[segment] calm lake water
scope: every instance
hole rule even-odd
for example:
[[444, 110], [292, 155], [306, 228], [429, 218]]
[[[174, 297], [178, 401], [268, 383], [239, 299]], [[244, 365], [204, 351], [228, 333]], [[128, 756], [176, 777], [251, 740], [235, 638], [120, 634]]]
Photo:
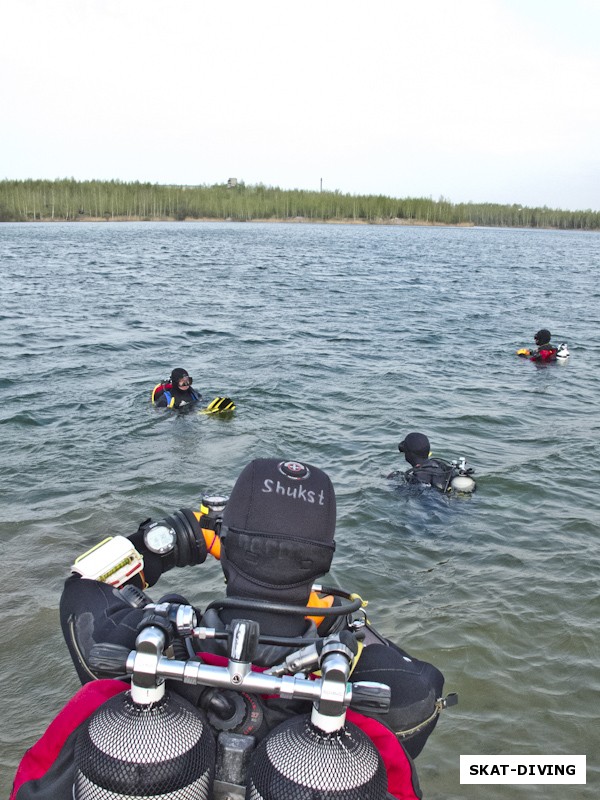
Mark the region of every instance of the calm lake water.
[[[405, 649], [436, 664], [446, 675], [446, 690], [459, 692], [459, 706], [446, 711], [416, 764], [426, 799], [585, 798], [600, 795], [599, 613], [600, 351], [598, 347], [600, 235], [544, 231], [324, 225], [196, 223], [82, 224], [0, 225], [2, 370], [0, 374], [2, 462], [0, 674], [3, 690], [0, 735], [0, 795], [7, 797], [17, 762], [79, 685], [59, 629], [58, 606], [62, 584], [75, 557], [106, 535], [132, 533], [142, 519], [198, 504], [203, 491], [228, 492], [241, 468], [255, 456], [295, 458], [322, 466], [332, 477], [338, 496], [337, 550], [331, 579], [368, 597], [370, 616], [376, 626]], [[587, 754], [587, 786], [460, 786], [459, 754]], [[427, 432], [437, 457], [465, 456], [476, 471], [478, 491], [467, 500], [399, 488], [384, 477], [403, 463], [396, 444], [411, 430]], [[148, 403], [152, 386], [179, 364], [187, 368], [206, 399], [226, 393], [239, 408], [232, 420], [155, 411]], [[159, 587], [181, 589], [200, 605], [223, 593], [220, 567], [215, 561], [193, 570], [172, 570]], [[568, 364], [539, 367], [514, 355], [543, 326], [570, 347]]]

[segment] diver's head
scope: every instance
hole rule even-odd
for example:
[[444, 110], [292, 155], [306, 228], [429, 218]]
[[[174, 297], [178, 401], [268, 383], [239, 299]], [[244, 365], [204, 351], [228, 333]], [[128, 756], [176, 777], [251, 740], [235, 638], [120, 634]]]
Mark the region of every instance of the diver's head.
[[334, 537], [336, 514], [335, 492], [328, 476], [317, 467], [295, 461], [284, 461], [277, 459], [256, 459], [245, 467], [236, 481], [223, 515], [221, 534], [222, 549], [221, 562], [226, 579], [228, 596], [266, 600], [293, 605], [306, 605], [314, 581], [329, 570], [335, 548]]
[[186, 370], [182, 368], [176, 368], [172, 370], [170, 381], [171, 379], [172, 388], [183, 392], [188, 391], [192, 384], [193, 379], [191, 378]]
[[541, 329], [534, 335], [534, 340], [538, 347], [549, 343], [551, 338], [551, 334], [549, 330], [545, 329]]
[[404, 454], [406, 461], [414, 467], [415, 466], [428, 458], [430, 450], [430, 443], [428, 439], [423, 433], [413, 432], [406, 436], [404, 440], [398, 444], [398, 448], [400, 452]]

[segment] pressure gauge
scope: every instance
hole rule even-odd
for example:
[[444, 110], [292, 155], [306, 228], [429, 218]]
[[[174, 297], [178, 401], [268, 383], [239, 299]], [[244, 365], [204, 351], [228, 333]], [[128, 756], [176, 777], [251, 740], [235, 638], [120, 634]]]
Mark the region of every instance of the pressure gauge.
[[229, 498], [228, 496], [214, 495], [205, 495], [202, 499], [202, 504], [208, 509], [208, 513], [211, 513], [215, 515], [222, 515]]

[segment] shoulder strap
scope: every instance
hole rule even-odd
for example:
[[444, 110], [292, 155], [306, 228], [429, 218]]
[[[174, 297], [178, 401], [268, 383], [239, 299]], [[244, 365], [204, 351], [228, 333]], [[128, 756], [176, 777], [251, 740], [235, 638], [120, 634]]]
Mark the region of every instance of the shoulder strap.
[[151, 401], [154, 405], [155, 402], [157, 393], [164, 391], [163, 388], [163, 383], [161, 382], [154, 387], [151, 394]]
[[152, 392], [151, 399], [152, 403], [154, 404], [160, 394], [164, 394], [167, 398], [167, 403], [170, 396], [169, 389], [172, 389], [172, 382], [165, 380], [163, 380], [155, 386]]
[[430, 459], [437, 464], [444, 472], [445, 480], [443, 486], [440, 483], [438, 486], [443, 492], [447, 492], [449, 489], [451, 481], [455, 474], [455, 467], [448, 462], [442, 459], [436, 458]]

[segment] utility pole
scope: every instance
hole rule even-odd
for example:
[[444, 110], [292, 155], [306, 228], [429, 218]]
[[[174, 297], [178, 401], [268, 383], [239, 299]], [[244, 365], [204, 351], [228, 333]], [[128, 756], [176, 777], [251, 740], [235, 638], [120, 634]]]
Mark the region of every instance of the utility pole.
[[323, 180], [321, 177], [320, 182], [320, 192], [322, 192], [322, 186]]

